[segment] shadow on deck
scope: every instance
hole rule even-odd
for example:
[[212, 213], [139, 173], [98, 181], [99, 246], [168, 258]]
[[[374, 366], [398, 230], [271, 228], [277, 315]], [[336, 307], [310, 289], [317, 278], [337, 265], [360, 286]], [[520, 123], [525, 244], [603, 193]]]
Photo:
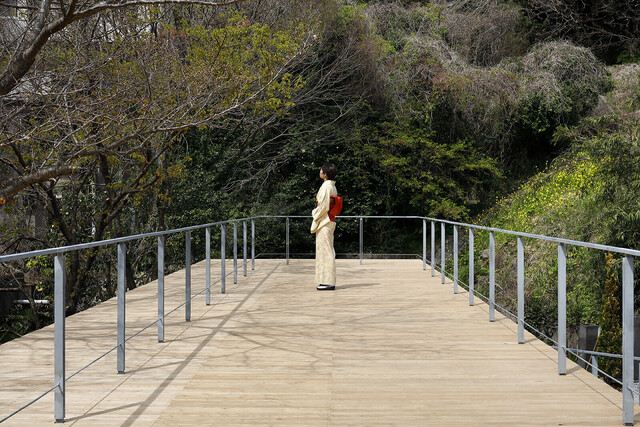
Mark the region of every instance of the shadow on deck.
[[[184, 308], [165, 319], [165, 343], [158, 343], [155, 325], [126, 343], [126, 374], [117, 375], [115, 351], [66, 383], [66, 423], [72, 425], [404, 425], [607, 425], [622, 425], [621, 394], [568, 360], [568, 375], [557, 375], [556, 352], [526, 332], [525, 344], [517, 345], [516, 324], [497, 314], [495, 323], [489, 323], [487, 306], [481, 303], [469, 308], [466, 291], [454, 296], [449, 280], [445, 285], [422, 269], [422, 260], [366, 260], [362, 266], [357, 260], [338, 260], [338, 286], [336, 292], [317, 292], [313, 281], [314, 260], [259, 260], [245, 278], [240, 268], [237, 285], [227, 278], [227, 294], [212, 287], [211, 305], [206, 307], [203, 294], [192, 301], [191, 322], [184, 322]], [[48, 327], [0, 346], [0, 359], [7, 368], [0, 377], [0, 407], [8, 414], [50, 387], [53, 382], [53, 327]], [[116, 303], [115, 298], [67, 319], [67, 373], [72, 373], [116, 344]], [[155, 282], [127, 293], [127, 336], [154, 321], [157, 315]], [[4, 424], [9, 425], [50, 425], [53, 421], [53, 397], [51, 393]], [[167, 311], [184, 301], [184, 270], [165, 277], [165, 306]], [[192, 285], [194, 294], [204, 287], [204, 262], [192, 267]]]

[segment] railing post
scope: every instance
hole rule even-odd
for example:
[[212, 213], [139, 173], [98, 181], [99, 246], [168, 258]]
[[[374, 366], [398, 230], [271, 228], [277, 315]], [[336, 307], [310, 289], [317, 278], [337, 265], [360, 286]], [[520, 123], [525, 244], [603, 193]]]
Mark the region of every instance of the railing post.
[[211, 274], [211, 267], [210, 263], [211, 255], [211, 232], [209, 226], [205, 230], [206, 261], [205, 263], [206, 299], [206, 305], [209, 306], [210, 304], [210, 296]]
[[523, 237], [518, 237], [517, 240], [517, 306], [518, 328], [518, 343], [523, 345], [524, 341], [524, 242]]
[[238, 283], [237, 282], [237, 222], [233, 222], [233, 256], [234, 254], [233, 263], [233, 272], [234, 284]]
[[593, 355], [591, 359], [591, 364], [592, 364], [591, 368], [591, 372], [597, 379], [598, 377], [598, 357], [597, 355]]
[[435, 277], [435, 222], [431, 220], [431, 277]]
[[158, 236], [158, 278], [157, 282], [158, 286], [158, 342], [164, 342], [164, 260], [165, 240], [165, 236]]
[[56, 423], [63, 423], [65, 418], [65, 380], [66, 376], [65, 371], [65, 298], [66, 276], [65, 253], [55, 255], [54, 262], [54, 273], [55, 277], [54, 290], [54, 349], [54, 385], [58, 385], [54, 390], [54, 415]]
[[126, 247], [125, 243], [118, 243], [117, 248], [117, 262], [118, 266], [117, 275], [117, 370], [118, 374], [124, 374], [125, 370], [125, 333], [126, 329], [125, 322], [125, 309], [126, 281]]
[[251, 262], [252, 266], [251, 269], [255, 271], [255, 220], [252, 219], [251, 222]]
[[247, 274], [247, 222], [243, 220], [243, 274], [246, 278]]
[[459, 253], [458, 244], [458, 227], [454, 224], [453, 231], [453, 245], [454, 267], [454, 294], [458, 294], [458, 251]]
[[289, 217], [287, 217], [286, 220], [286, 263], [288, 266], [289, 262]]
[[426, 225], [426, 221], [427, 220], [423, 219], [423, 258], [423, 270], [426, 270]]
[[224, 223], [221, 226], [221, 293], [226, 293], [226, 253], [226, 227]]
[[558, 371], [559, 375], [566, 375], [566, 246], [563, 244], [559, 244], [558, 247]]
[[360, 261], [360, 265], [362, 265], [363, 259], [363, 219], [361, 216], [359, 219], [359, 249]]
[[474, 230], [471, 228], [469, 228], [469, 305], [472, 306], [474, 305]]
[[489, 274], [489, 283], [490, 287], [489, 292], [489, 320], [494, 323], [495, 319], [495, 234], [492, 230], [490, 233], [490, 251]]
[[189, 322], [191, 317], [191, 264], [192, 260], [191, 255], [191, 232], [186, 230], [185, 237], [185, 300], [185, 321]]
[[445, 233], [445, 226], [444, 222], [441, 222], [441, 283], [444, 284], [445, 282], [445, 248], [446, 244]]
[[622, 389], [623, 399], [623, 421], [625, 425], [634, 425], [634, 395], [632, 391], [634, 387], [634, 284], [634, 261], [632, 256], [626, 254], [622, 261], [622, 302], [623, 306], [622, 333], [622, 364], [622, 379], [623, 385]]

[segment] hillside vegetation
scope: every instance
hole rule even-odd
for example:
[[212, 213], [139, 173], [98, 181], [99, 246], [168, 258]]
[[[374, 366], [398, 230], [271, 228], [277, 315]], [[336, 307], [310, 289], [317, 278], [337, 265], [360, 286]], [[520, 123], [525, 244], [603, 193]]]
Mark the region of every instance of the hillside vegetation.
[[[531, 177], [515, 191], [477, 218], [478, 222], [506, 229], [637, 249], [640, 245], [640, 168], [638, 164], [640, 153], [640, 115], [637, 111], [640, 106], [640, 76], [637, 65], [611, 67], [615, 87], [606, 97], [608, 104], [597, 109], [609, 114], [584, 119], [574, 127], [562, 126], [555, 130], [553, 141], [568, 148], [540, 172]], [[567, 281], [567, 322], [575, 335], [579, 323], [602, 325], [602, 335], [598, 342], [599, 351], [621, 353], [620, 305], [621, 259], [600, 251], [569, 246], [568, 250]], [[527, 238], [526, 243], [526, 318], [537, 328], [550, 337], [556, 335], [557, 315], [557, 253], [555, 245]], [[517, 310], [516, 290], [515, 239], [497, 234], [497, 301], [513, 312]], [[485, 295], [488, 291], [488, 260], [480, 259], [479, 287]], [[620, 373], [620, 361], [605, 359], [601, 367], [614, 376]], [[480, 235], [477, 241], [480, 248], [488, 246], [488, 236]], [[576, 347], [578, 338], [574, 335], [568, 344]]]

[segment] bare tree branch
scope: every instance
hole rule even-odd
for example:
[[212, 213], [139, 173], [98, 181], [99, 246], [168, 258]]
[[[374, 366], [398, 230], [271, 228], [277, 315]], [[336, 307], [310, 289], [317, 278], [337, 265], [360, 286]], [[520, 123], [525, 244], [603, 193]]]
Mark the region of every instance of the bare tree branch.
[[[0, 76], [0, 97], [9, 94], [18, 84], [33, 65], [38, 54], [53, 35], [61, 31], [74, 22], [86, 19], [105, 11], [144, 6], [150, 6], [176, 4], [181, 5], [197, 5], [213, 7], [220, 7], [235, 4], [246, 0], [207, 1], [203, 0], [148, 0], [101, 2], [85, 9], [76, 10], [76, 0], [72, 1], [68, 8], [63, 7], [63, 2], [60, 3], [60, 16], [51, 16], [50, 0], [42, 0], [33, 29], [26, 34], [26, 41], [20, 49], [13, 55]], [[52, 21], [46, 25], [47, 20]]]
[[[61, 164], [40, 169], [30, 174], [21, 176], [15, 179], [11, 179], [4, 183], [3, 188], [5, 196], [11, 197], [31, 185], [63, 176], [72, 174], [74, 169], [73, 166], [65, 164]], [[6, 198], [2, 197], [0, 200], [0, 204], [6, 203]]]

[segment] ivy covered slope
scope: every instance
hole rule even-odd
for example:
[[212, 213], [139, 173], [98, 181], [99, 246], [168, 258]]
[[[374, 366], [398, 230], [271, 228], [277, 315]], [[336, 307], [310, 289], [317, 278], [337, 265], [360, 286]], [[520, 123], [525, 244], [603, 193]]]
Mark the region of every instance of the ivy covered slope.
[[[575, 125], [558, 127], [552, 136], [555, 146], [565, 147], [564, 152], [547, 165], [543, 170], [524, 182], [515, 192], [497, 202], [495, 206], [480, 216], [476, 221], [500, 228], [638, 249], [640, 245], [640, 162], [640, 74], [636, 65], [611, 67], [613, 90], [604, 97], [594, 113], [606, 114], [585, 118]], [[593, 250], [568, 246], [567, 297], [568, 324], [573, 327], [581, 323], [594, 323], [602, 326], [603, 332], [598, 344], [601, 351], [620, 352], [619, 321], [611, 321], [620, 318], [620, 257]], [[556, 333], [557, 299], [557, 250], [554, 244], [525, 239], [526, 285], [526, 318], [547, 335], [552, 336]], [[497, 234], [497, 299], [511, 310], [516, 308], [515, 239]], [[480, 258], [480, 290], [486, 292], [488, 280], [488, 259]], [[476, 241], [479, 248], [488, 246], [488, 236], [481, 234]], [[617, 365], [611, 367], [611, 375], [617, 375]]]

